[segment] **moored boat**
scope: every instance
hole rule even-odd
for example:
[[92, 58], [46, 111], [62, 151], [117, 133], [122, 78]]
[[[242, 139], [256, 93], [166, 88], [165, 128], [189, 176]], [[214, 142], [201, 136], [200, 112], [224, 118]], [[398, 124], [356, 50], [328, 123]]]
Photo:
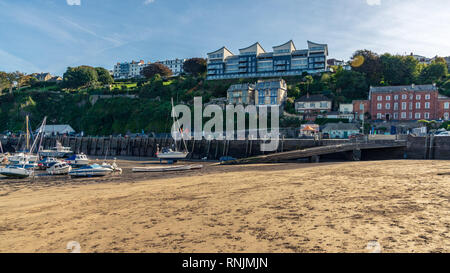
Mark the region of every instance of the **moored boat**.
[[51, 175], [62, 175], [69, 174], [69, 173], [72, 169], [72, 168], [68, 163], [64, 162], [58, 162], [54, 164], [49, 168], [47, 169], [47, 173]]
[[39, 169], [44, 170], [49, 168], [55, 164], [61, 161], [53, 157], [47, 157], [42, 160], [38, 162], [38, 165]]
[[114, 171], [110, 168], [105, 168], [100, 165], [96, 164], [92, 164], [92, 165], [83, 166], [83, 167], [76, 169], [71, 170], [69, 173], [70, 176], [81, 177], [104, 176], [110, 174]]
[[28, 169], [22, 166], [16, 165], [8, 165], [8, 166], [1, 168], [0, 169], [0, 174], [7, 177], [12, 178], [25, 178], [30, 176], [33, 174], [33, 170], [32, 169]]
[[157, 172], [176, 171], [191, 170], [195, 169], [199, 169], [203, 167], [203, 165], [176, 165], [174, 166], [161, 166], [141, 167], [136, 167], [131, 170], [134, 172]]
[[67, 157], [73, 154], [73, 152], [70, 147], [65, 147], [58, 141], [56, 141], [56, 147], [54, 147], [48, 150], [43, 150], [39, 152], [39, 154], [45, 157], [51, 157], [62, 158]]
[[68, 164], [76, 166], [84, 166], [89, 164], [89, 160], [87, 156], [85, 154], [81, 153], [82, 154], [75, 154], [65, 160]]

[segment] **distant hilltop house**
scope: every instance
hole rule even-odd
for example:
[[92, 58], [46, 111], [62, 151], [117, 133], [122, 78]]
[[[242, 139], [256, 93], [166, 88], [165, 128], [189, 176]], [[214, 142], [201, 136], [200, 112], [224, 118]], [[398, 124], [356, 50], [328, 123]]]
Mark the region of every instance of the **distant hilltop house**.
[[67, 124], [62, 124], [64, 125], [45, 125], [44, 130], [43, 128], [44, 135], [54, 135], [71, 134], [75, 133], [75, 131], [71, 126]]
[[334, 58], [332, 58], [327, 60], [327, 65], [328, 67], [335, 66], [339, 66], [343, 68], [345, 70], [351, 70], [351, 66], [349, 64], [342, 60], [338, 60]]
[[38, 81], [43, 82], [60, 82], [63, 80], [62, 77], [58, 76], [53, 76], [49, 73], [34, 73], [30, 75], [32, 76], [38, 80]]
[[228, 104], [250, 104], [260, 106], [279, 106], [283, 105], [287, 98], [287, 86], [286, 82], [282, 79], [269, 79], [267, 80], [258, 80], [255, 84], [248, 83], [244, 83], [231, 85], [227, 91], [227, 98]]
[[183, 66], [186, 59], [178, 59], [178, 58], [176, 59], [166, 60], [162, 61], [158, 61], [155, 63], [159, 63], [164, 65], [168, 67], [172, 72], [173, 76], [177, 76], [184, 72]]
[[318, 115], [322, 115], [327, 113], [331, 111], [332, 107], [332, 100], [324, 95], [311, 95], [307, 94], [307, 95], [301, 97], [295, 101], [295, 108], [296, 112], [302, 115], [305, 120], [309, 120], [314, 121]]
[[411, 56], [415, 59], [421, 64], [431, 64], [432, 60], [431, 58], [425, 57], [420, 55], [416, 55], [412, 53], [409, 55]]
[[126, 62], [122, 63], [118, 62], [114, 67], [113, 71], [113, 75], [114, 79], [118, 80], [122, 80], [138, 78], [142, 78], [141, 72], [145, 66], [147, 66], [149, 63], [146, 64], [142, 59], [138, 62], [133, 60], [132, 62]]
[[356, 124], [352, 123], [345, 123], [339, 122], [341, 123], [327, 123], [327, 124], [323, 126], [322, 131], [323, 134], [328, 134], [330, 138], [336, 138], [345, 139], [353, 135], [360, 133], [360, 130]]
[[328, 44], [320, 44], [308, 41], [308, 49], [297, 50], [292, 40], [281, 45], [273, 47], [273, 52], [266, 52], [262, 46], [258, 42], [245, 48], [239, 49], [239, 55], [235, 55], [229, 50], [225, 46], [217, 50], [207, 54], [207, 80], [246, 78], [252, 78], [292, 76], [298, 76], [304, 73], [318, 73], [327, 71]]

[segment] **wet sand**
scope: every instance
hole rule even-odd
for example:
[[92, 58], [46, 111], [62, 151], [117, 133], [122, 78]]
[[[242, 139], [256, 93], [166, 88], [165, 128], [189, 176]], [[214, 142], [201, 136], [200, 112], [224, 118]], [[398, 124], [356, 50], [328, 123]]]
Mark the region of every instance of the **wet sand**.
[[450, 252], [450, 161], [416, 161], [412, 160], [303, 164], [269, 164], [234, 166], [217, 166], [205, 162], [202, 170], [160, 173], [131, 173], [131, 166], [144, 166], [151, 162], [121, 160], [117, 163], [124, 169], [123, 175], [98, 178], [70, 179], [66, 177], [43, 177], [25, 180], [0, 179], [0, 252], [67, 252], [66, 245], [70, 240], [80, 242], [81, 252], [367, 252], [368, 241], [377, 240], [383, 252]]

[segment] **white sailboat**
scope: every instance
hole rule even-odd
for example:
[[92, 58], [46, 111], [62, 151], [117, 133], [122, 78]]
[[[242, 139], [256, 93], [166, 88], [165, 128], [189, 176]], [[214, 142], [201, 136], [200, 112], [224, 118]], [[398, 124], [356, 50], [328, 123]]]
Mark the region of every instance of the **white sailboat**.
[[[32, 155], [28, 153], [20, 153], [20, 155], [17, 155], [17, 159], [22, 158], [15, 164], [8, 165], [0, 169], [0, 174], [8, 177], [15, 178], [25, 178], [30, 176], [34, 174], [34, 170], [37, 166], [37, 162], [38, 155]], [[34, 141], [30, 151], [33, 151], [36, 146], [38, 140], [40, 135], [42, 135], [42, 130], [40, 129]], [[37, 157], [35, 161], [28, 160], [33, 156]], [[28, 128], [28, 115], [27, 118], [27, 134], [29, 133]], [[27, 138], [27, 150], [29, 146], [28, 135]], [[42, 124], [45, 125], [46, 117], [45, 117]], [[41, 140], [42, 142], [42, 137]], [[39, 145], [40, 146], [41, 142]]]
[[[34, 145], [34, 143], [33, 142], [33, 146], [30, 151], [30, 138], [29, 121], [29, 117], [27, 114], [26, 119], [26, 147], [25, 152], [17, 152], [12, 155], [8, 156], [8, 161], [13, 164], [19, 164], [19, 163], [24, 161], [28, 162], [33, 163], [38, 161], [38, 156], [31, 153], [33, 149]], [[20, 138], [19, 141], [20, 143]]]
[[[187, 146], [183, 138], [182, 137], [182, 141], [184, 145], [185, 150], [183, 151], [178, 151], [177, 148], [176, 141], [173, 149], [170, 147], [164, 147], [164, 148], [160, 150], [158, 145], [156, 156], [161, 160], [168, 160], [175, 161], [184, 159], [188, 156], [189, 152], [187, 150]], [[175, 116], [174, 109], [173, 98], [171, 99], [172, 109], [172, 116], [174, 123], [175, 121]], [[176, 121], [178, 125], [178, 129], [180, 126], [178, 119]]]
[[54, 147], [48, 150], [43, 150], [39, 152], [40, 155], [44, 157], [52, 157], [61, 158], [66, 157], [72, 154], [73, 154], [73, 152], [70, 147], [61, 146], [63, 145], [58, 141], [56, 141], [56, 147]]

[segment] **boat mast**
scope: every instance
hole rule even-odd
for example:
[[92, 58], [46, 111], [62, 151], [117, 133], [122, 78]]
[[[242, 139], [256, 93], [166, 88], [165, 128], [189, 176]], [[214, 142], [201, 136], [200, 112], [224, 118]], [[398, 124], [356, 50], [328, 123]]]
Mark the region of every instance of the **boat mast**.
[[[185, 149], [186, 152], [187, 150], [187, 146], [183, 137], [183, 134], [181, 132], [181, 127], [177, 118], [176, 121], [178, 126], [178, 130], [181, 134], [181, 138], [183, 142]], [[172, 113], [173, 121], [175, 124], [175, 113], [173, 101], [173, 96], [171, 99], [172, 109]], [[177, 147], [177, 145], [174, 146]], [[176, 139], [175, 142], [176, 144]]]
[[29, 151], [29, 125], [28, 127], [29, 123], [29, 117], [30, 116], [26, 115], [26, 150]]

